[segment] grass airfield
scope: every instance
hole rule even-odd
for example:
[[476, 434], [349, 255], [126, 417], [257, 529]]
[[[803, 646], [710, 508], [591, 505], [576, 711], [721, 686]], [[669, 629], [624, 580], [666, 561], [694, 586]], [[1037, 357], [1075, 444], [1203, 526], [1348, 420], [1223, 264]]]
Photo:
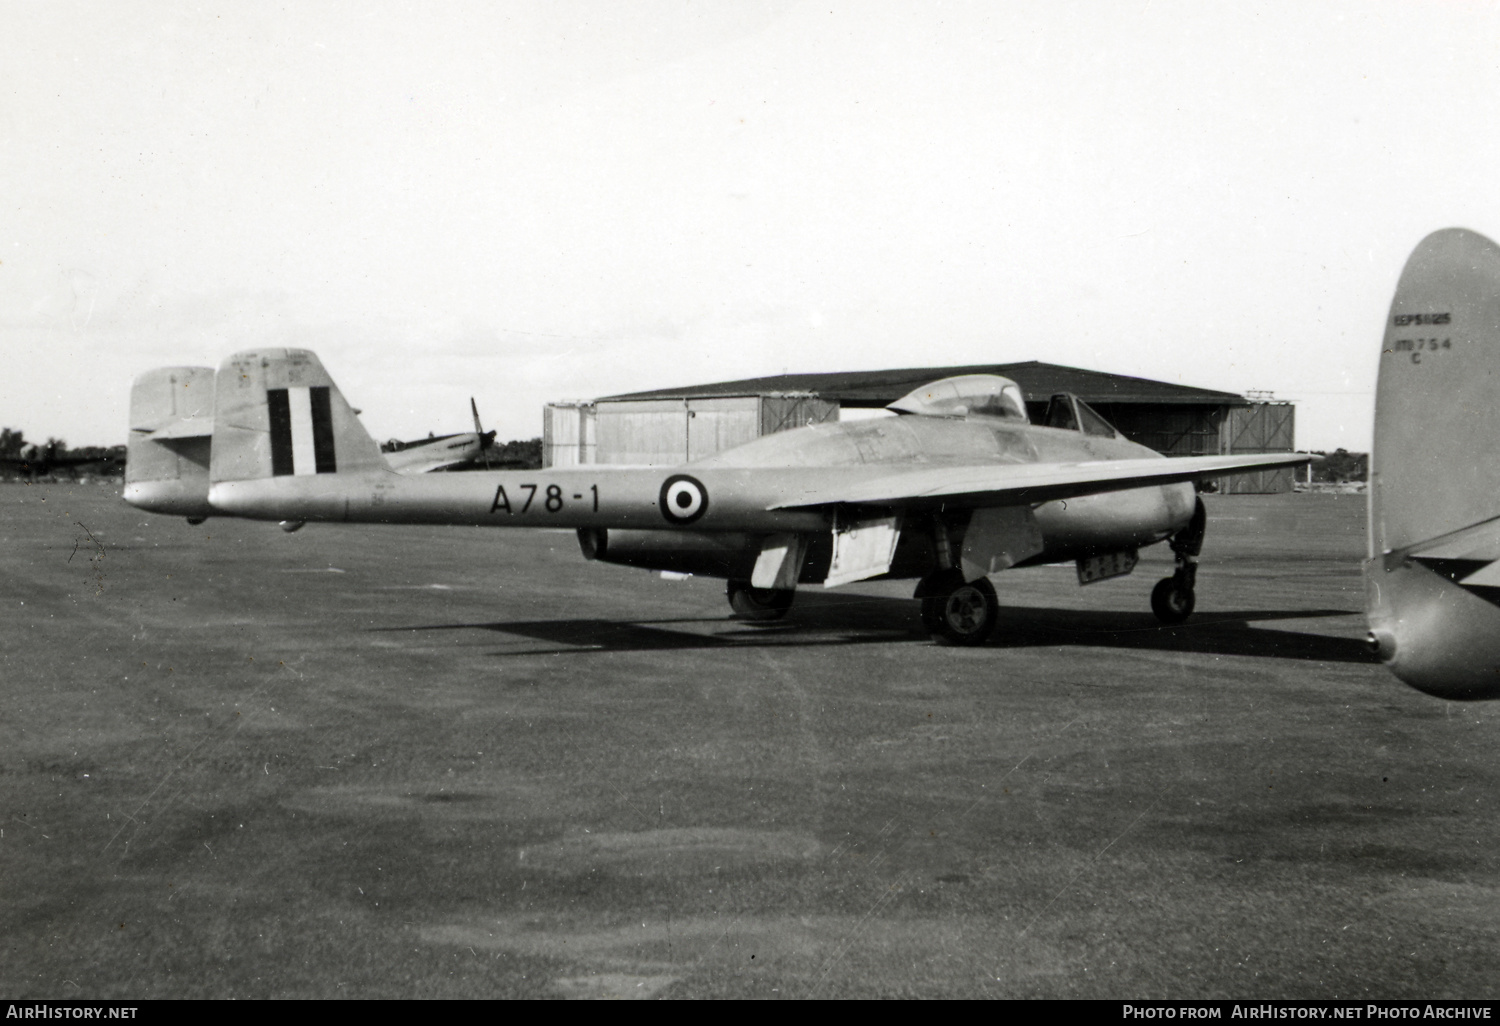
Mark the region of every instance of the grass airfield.
[[1363, 652], [1363, 495], [1213, 496], [1195, 617], [1178, 628], [1159, 628], [1147, 607], [1150, 587], [1170, 570], [1170, 553], [1153, 548], [1133, 576], [1079, 588], [1070, 567], [1017, 571], [994, 579], [1007, 610], [993, 643], [977, 651], [934, 647], [922, 634], [908, 581], [802, 592], [788, 621], [765, 628], [730, 620], [719, 580], [665, 581], [641, 571], [583, 562], [571, 532], [311, 525], [289, 536], [273, 525], [214, 519], [199, 527], [130, 509], [107, 486], [0, 486], [0, 694], [0, 992], [11, 998], [520, 997], [1495, 998], [1500, 907], [1500, 705], [1451, 705], [1406, 689]]

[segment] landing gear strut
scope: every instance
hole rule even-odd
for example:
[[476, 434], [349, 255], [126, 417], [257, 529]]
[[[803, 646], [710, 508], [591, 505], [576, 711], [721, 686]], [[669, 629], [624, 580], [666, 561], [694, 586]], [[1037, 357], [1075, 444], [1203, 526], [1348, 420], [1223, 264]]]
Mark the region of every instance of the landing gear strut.
[[999, 606], [995, 591], [986, 576], [965, 582], [960, 571], [948, 570], [931, 575], [919, 584], [916, 595], [922, 600], [921, 613], [923, 625], [940, 645], [975, 646], [985, 643], [998, 622]]
[[1176, 558], [1176, 569], [1171, 577], [1161, 579], [1152, 590], [1151, 607], [1158, 619], [1165, 624], [1176, 624], [1184, 621], [1192, 614], [1195, 604], [1194, 591], [1198, 558], [1203, 542], [1206, 529], [1206, 509], [1200, 498], [1196, 500], [1194, 513], [1187, 526], [1170, 539], [1169, 544]]
[[765, 589], [752, 587], [748, 581], [738, 580], [729, 580], [727, 586], [728, 601], [738, 618], [751, 621], [771, 621], [783, 618], [791, 606], [795, 597], [795, 589]]

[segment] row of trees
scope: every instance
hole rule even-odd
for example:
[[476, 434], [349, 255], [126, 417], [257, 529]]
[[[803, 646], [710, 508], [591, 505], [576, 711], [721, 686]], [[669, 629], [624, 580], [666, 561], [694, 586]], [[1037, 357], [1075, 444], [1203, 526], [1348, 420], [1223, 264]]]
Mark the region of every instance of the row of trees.
[[490, 451], [492, 464], [498, 469], [540, 469], [542, 465], [542, 438], [534, 438], [527, 440], [518, 440], [495, 444]]
[[75, 477], [85, 473], [118, 477], [124, 473], [125, 445], [70, 448], [64, 440], [50, 437], [43, 443], [29, 442], [20, 429], [0, 428], [0, 476], [8, 478], [31, 478], [60, 475]]
[[[121, 476], [124, 470], [126, 449], [123, 445], [70, 448], [64, 440], [49, 437], [45, 443], [28, 442], [21, 429], [0, 428], [0, 478], [30, 478], [42, 476], [77, 476], [84, 473], [96, 475]], [[498, 469], [536, 469], [541, 467], [542, 442], [540, 438], [497, 443], [490, 451], [490, 464]]]
[[1368, 472], [1368, 453], [1352, 453], [1340, 448], [1331, 453], [1314, 451], [1316, 455], [1324, 457], [1322, 461], [1312, 465], [1312, 482], [1336, 482], [1341, 483], [1367, 481]]
[[39, 446], [35, 443], [28, 443], [24, 437], [24, 431], [8, 428], [0, 429], [0, 455], [18, 457], [24, 454], [27, 449], [38, 450], [46, 449], [51, 450], [58, 450], [66, 448], [66, 443], [62, 440], [49, 437], [46, 443]]

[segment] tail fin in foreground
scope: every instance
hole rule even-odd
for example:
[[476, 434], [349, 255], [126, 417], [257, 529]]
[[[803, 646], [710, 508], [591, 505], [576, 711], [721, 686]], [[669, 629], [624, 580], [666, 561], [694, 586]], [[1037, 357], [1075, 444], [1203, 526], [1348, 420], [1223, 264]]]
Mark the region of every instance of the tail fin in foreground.
[[206, 367], [169, 367], [146, 371], [136, 379], [131, 389], [124, 498], [136, 506], [155, 512], [185, 516], [196, 521], [213, 513], [208, 503], [210, 452], [214, 402], [214, 370]]
[[215, 482], [320, 474], [390, 471], [385, 459], [313, 352], [299, 349], [264, 349], [237, 353], [225, 360], [216, 376], [213, 439], [210, 479]]
[[1431, 234], [1417, 246], [1403, 271], [1386, 325], [1379, 366], [1369, 492], [1369, 561], [1366, 565], [1367, 607], [1372, 645], [1396, 676], [1420, 690], [1454, 699], [1500, 698], [1500, 462], [1495, 449], [1500, 440], [1500, 246], [1465, 229], [1446, 229]]

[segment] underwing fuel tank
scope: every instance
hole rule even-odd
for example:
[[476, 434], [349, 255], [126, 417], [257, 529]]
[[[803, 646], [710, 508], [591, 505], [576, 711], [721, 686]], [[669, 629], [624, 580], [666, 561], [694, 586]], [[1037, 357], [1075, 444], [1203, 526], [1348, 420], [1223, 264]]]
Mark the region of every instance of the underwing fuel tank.
[[1500, 437], [1500, 246], [1470, 230], [1446, 229], [1431, 234], [1417, 246], [1403, 271], [1385, 328], [1380, 354], [1369, 490], [1369, 552], [1365, 570], [1370, 646], [1399, 679], [1427, 693], [1453, 699], [1500, 698], [1500, 460], [1495, 456]]

